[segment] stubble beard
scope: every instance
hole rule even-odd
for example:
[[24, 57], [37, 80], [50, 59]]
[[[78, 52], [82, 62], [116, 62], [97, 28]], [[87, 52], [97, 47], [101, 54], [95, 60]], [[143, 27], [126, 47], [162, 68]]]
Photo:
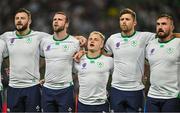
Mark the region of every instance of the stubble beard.
[[53, 26], [54, 32], [58, 33], [64, 30], [65, 29], [65, 25], [63, 26], [59, 26], [61, 27], [55, 26]]
[[[158, 38], [163, 39], [169, 36], [170, 32], [158, 31], [157, 34]], [[163, 32], [163, 33], [162, 34], [162, 32]]]
[[122, 32], [127, 33], [130, 31], [130, 27], [129, 29], [127, 25], [122, 25], [124, 26], [120, 26]]

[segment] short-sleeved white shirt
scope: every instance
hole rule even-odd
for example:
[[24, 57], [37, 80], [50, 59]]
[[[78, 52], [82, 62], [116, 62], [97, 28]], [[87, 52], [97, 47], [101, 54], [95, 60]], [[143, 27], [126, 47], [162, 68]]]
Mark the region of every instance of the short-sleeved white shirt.
[[41, 32], [31, 30], [28, 35], [22, 36], [18, 36], [15, 31], [10, 32], [6, 32], [0, 36], [0, 38], [4, 40], [6, 42], [7, 46], [10, 63], [10, 75], [9, 86], [16, 88], [24, 88], [33, 86], [39, 83], [40, 75], [39, 71], [39, 67], [40, 47], [39, 49], [42, 38], [49, 36], [49, 34]]
[[112, 77], [112, 84], [111, 82], [112, 87], [116, 88], [116, 89], [128, 91], [133, 91], [140, 90], [144, 88], [144, 86], [142, 82], [142, 77], [144, 73], [144, 68], [145, 52], [145, 48], [148, 42], [154, 38], [155, 36], [155, 34], [154, 33], [146, 32], [140, 32], [136, 31], [132, 36], [124, 37], [121, 33], [117, 33], [109, 37], [105, 45], [105, 50], [109, 53], [113, 54], [114, 58], [114, 71]]
[[166, 99], [177, 98], [180, 91], [180, 40], [179, 38], [175, 38], [167, 42], [161, 43], [158, 40], [158, 38], [149, 43], [146, 49], [147, 50], [146, 54], [146, 58], [148, 59], [150, 66], [150, 81], [151, 85], [148, 94], [148, 96], [154, 98], [159, 98]]
[[110, 57], [109, 57], [102, 55], [96, 58], [90, 58], [86, 56], [88, 55], [85, 55], [81, 58], [80, 63], [75, 63], [75, 70], [76, 70], [78, 74], [79, 86], [80, 84], [79, 91], [79, 101], [83, 103], [83, 104], [92, 105], [98, 105], [103, 104], [105, 103], [107, 99], [107, 95], [106, 88], [109, 76], [113, 69], [113, 59]]
[[56, 40], [52, 35], [47, 38], [44, 38], [41, 44], [41, 52], [43, 57], [44, 55], [46, 62], [45, 81], [44, 86], [51, 89], [62, 89], [68, 87], [73, 84], [72, 75], [73, 57], [73, 56], [80, 48], [79, 41], [75, 38], [73, 36], [69, 35], [63, 40]]

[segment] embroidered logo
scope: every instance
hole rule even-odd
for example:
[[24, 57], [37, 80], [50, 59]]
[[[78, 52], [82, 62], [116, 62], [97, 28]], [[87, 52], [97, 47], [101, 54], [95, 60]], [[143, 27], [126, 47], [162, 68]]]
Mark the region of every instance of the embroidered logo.
[[124, 38], [124, 40], [123, 38], [124, 42], [128, 43], [126, 42], [128, 42], [128, 38]]
[[72, 108], [70, 106], [68, 109], [68, 113], [72, 113]]
[[56, 41], [55, 44], [55, 45], [59, 45], [60, 43], [60, 41]]
[[51, 45], [48, 45], [45, 51], [49, 51], [51, 47]]
[[164, 46], [164, 44], [160, 44], [160, 48], [163, 48]]
[[82, 69], [85, 69], [87, 65], [87, 63], [83, 63], [82, 65]]
[[116, 48], [119, 48], [120, 44], [120, 42], [117, 42], [116, 44]]
[[94, 60], [90, 60], [90, 63], [95, 63], [95, 61]]
[[11, 38], [10, 41], [10, 45], [14, 44], [16, 38]]
[[174, 53], [174, 48], [168, 48], [167, 51], [168, 54], [170, 54]]
[[100, 68], [102, 68], [104, 65], [105, 64], [101, 62], [97, 62], [97, 66]]
[[31, 43], [32, 42], [32, 38], [27, 38], [26, 41], [27, 43]]
[[68, 45], [64, 45], [63, 47], [64, 51], [68, 51], [69, 50], [69, 46]]
[[135, 47], [137, 46], [137, 41], [132, 41], [131, 44], [134, 48]]
[[152, 50], [151, 48], [150, 55], [154, 55], [153, 54], [155, 50], [154, 47]]
[[40, 111], [40, 106], [38, 105], [37, 104], [36, 109], [37, 112]]

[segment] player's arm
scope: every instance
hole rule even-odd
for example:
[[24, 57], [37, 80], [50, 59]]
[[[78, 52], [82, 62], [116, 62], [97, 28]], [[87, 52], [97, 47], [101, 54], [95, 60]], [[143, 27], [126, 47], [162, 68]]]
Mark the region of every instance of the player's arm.
[[45, 58], [44, 57], [40, 57], [39, 66], [40, 75], [40, 79], [39, 84], [43, 85], [45, 81], [44, 79], [45, 71]]
[[84, 36], [74, 36], [78, 41], [79, 39], [79, 43], [80, 49], [78, 49], [78, 50], [73, 56], [73, 58], [75, 62], [79, 62], [81, 58], [84, 54], [86, 54], [87, 40]]
[[149, 78], [150, 74], [149, 76], [150, 70], [150, 68], [149, 63], [147, 59], [145, 59], [145, 63], [144, 66], [145, 68], [143, 80], [147, 81], [146, 80]]
[[78, 63], [83, 55], [87, 53], [87, 51], [83, 49], [75, 53], [73, 57], [74, 61]]
[[81, 48], [82, 47], [86, 47], [87, 45], [87, 38], [83, 36], [77, 35], [78, 36], [73, 36], [78, 40], [79, 40]]
[[6, 75], [9, 75], [10, 69], [9, 70], [10, 63], [9, 58], [9, 54], [7, 45], [4, 43], [5, 44], [4, 47], [2, 55], [3, 57], [3, 64], [5, 68], [4, 68]]
[[145, 86], [145, 94], [147, 95], [150, 85], [150, 67], [149, 63], [147, 59], [145, 59], [144, 70], [144, 76], [142, 78], [143, 83]]
[[5, 68], [4, 68], [6, 75], [9, 75], [10, 70], [9, 69], [9, 57], [7, 57], [3, 59], [3, 64]]

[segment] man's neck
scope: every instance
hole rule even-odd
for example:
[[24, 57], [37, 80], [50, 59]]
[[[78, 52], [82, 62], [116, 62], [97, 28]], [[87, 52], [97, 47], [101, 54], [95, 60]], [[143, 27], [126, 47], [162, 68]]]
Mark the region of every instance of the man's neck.
[[87, 53], [88, 57], [92, 58], [96, 58], [96, 57], [100, 56], [101, 52], [101, 50], [97, 51], [88, 51]]
[[121, 31], [123, 32], [121, 32], [123, 36], [130, 36], [134, 34], [135, 30], [133, 28], [133, 30], [126, 32]]
[[16, 34], [19, 35], [24, 36], [30, 33], [30, 32], [31, 31], [29, 27], [28, 29], [26, 29], [23, 31], [17, 31], [16, 29]]
[[173, 37], [174, 39], [173, 34], [170, 34], [170, 35], [164, 38], [159, 38], [159, 41], [162, 42], [166, 42], [172, 39]]
[[54, 32], [54, 35], [57, 40], [61, 40], [65, 38], [66, 38], [67, 34], [68, 36], [67, 32], [62, 31], [60, 32]]

